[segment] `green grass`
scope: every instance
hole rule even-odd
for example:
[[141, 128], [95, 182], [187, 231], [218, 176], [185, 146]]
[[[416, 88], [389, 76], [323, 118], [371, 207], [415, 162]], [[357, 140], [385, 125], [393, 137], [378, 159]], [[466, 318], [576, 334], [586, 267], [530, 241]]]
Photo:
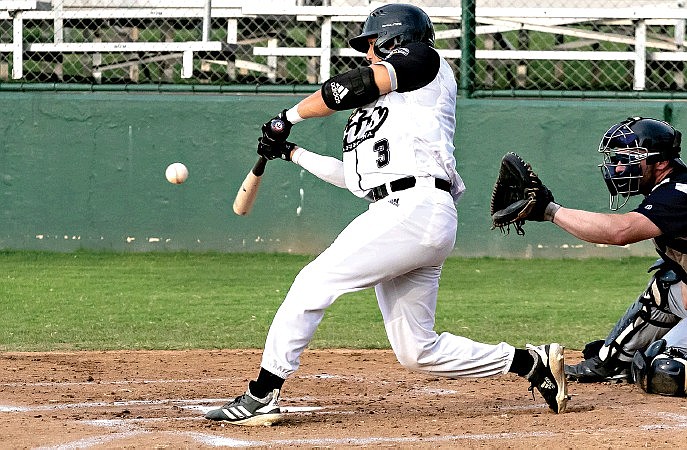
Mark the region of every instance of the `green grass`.
[[[127, 254], [88, 252], [67, 253], [0, 252], [0, 350], [13, 351], [116, 349], [260, 348], [272, 318], [296, 274], [313, 257], [281, 254], [212, 254], [178, 253]], [[582, 347], [587, 341], [605, 336], [617, 319], [643, 288], [648, 279], [646, 269], [653, 260], [648, 258], [565, 260], [513, 260], [489, 258], [468, 259], [451, 257], [446, 263], [441, 282], [436, 329], [491, 343], [504, 341], [520, 346], [527, 342], [558, 341], [573, 349]], [[341, 297], [328, 311], [312, 343], [311, 347], [388, 348], [388, 343], [372, 289]]]

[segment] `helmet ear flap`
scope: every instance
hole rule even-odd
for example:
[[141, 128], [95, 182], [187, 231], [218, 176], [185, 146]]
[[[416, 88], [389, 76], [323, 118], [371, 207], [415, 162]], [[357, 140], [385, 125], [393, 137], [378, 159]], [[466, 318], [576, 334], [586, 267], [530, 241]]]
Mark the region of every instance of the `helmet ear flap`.
[[386, 58], [393, 49], [401, 45], [401, 36], [396, 36], [389, 39], [383, 40], [380, 45], [379, 37], [374, 47], [374, 51], [375, 55], [381, 59]]

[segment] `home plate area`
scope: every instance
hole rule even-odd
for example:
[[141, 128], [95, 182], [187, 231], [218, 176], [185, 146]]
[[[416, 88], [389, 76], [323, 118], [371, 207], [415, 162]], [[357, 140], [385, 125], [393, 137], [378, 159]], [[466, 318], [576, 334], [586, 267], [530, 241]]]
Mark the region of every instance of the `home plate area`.
[[[477, 379], [445, 379], [412, 372], [401, 367], [390, 350], [308, 350], [303, 354], [301, 369], [285, 383], [281, 399], [284, 421], [272, 427], [243, 427], [204, 419], [204, 413], [245, 392], [247, 383], [257, 375], [261, 356], [258, 350], [197, 350], [191, 351], [147, 351], [11, 353], [0, 354], [0, 434], [4, 448], [32, 448], [55, 449], [96, 448], [328, 447], [479, 448], [603, 448], [682, 447], [687, 429], [687, 399], [647, 395], [632, 384], [569, 384], [570, 404], [566, 414], [552, 414], [538, 393], [529, 393], [527, 382], [514, 375]], [[581, 357], [580, 352], [566, 351], [568, 362], [577, 362]]]

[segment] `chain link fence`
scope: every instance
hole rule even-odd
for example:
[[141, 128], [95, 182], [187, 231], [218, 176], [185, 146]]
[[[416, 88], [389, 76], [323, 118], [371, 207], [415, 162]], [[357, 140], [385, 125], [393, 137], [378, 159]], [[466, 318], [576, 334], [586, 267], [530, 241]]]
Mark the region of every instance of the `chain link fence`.
[[[363, 0], [10, 0], [0, 2], [0, 83], [173, 84], [261, 84], [290, 85], [317, 84], [334, 74], [365, 64], [364, 56], [347, 47], [348, 38], [358, 34], [369, 11], [383, 3]], [[475, 63], [465, 75], [459, 72], [463, 49], [460, 0], [404, 1], [424, 8], [434, 20], [438, 49], [454, 67], [457, 77], [469, 76], [476, 90], [659, 91], [685, 91], [684, 49], [686, 9], [681, 1], [643, 0], [476, 0]]]

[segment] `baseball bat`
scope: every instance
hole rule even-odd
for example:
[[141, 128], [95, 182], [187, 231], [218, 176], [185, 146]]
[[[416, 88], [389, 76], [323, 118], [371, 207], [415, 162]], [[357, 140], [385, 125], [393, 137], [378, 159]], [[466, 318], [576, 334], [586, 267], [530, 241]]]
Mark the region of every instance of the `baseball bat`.
[[[233, 209], [236, 214], [242, 216], [248, 215], [252, 209], [257, 196], [258, 191], [266, 165], [267, 161], [266, 157], [260, 156], [255, 165], [247, 175], [244, 180], [237, 194], [233, 204]], [[271, 137], [273, 139], [286, 131], [286, 124], [281, 118], [275, 118], [270, 121]]]
[[237, 215], [244, 216], [249, 214], [255, 202], [267, 161], [268, 160], [261, 155], [251, 170], [247, 174], [238, 191], [233, 204], [233, 210]]

